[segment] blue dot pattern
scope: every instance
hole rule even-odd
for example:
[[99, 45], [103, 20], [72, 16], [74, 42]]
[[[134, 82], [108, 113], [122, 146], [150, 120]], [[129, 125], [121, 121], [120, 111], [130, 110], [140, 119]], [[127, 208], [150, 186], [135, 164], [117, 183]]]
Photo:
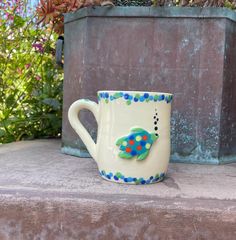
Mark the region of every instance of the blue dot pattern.
[[124, 97], [124, 99], [127, 99], [125, 100], [129, 99], [129, 94], [125, 94]]
[[145, 146], [146, 142], [145, 144], [145, 141], [141, 141], [140, 144], [141, 146]]
[[129, 183], [135, 184], [139, 184], [143, 185], [145, 184], [149, 184], [161, 181], [163, 180], [166, 174], [164, 173], [157, 174], [154, 176], [150, 176], [148, 179], [132, 177], [127, 177], [122, 174], [123, 173], [117, 172], [115, 174], [111, 173], [112, 172], [106, 173], [103, 169], [101, 172], [100, 170], [100, 175], [105, 178], [109, 180], [114, 180], [118, 182]]
[[[144, 130], [139, 132], [133, 133], [132, 133], [126, 137], [125, 137], [124, 141], [128, 143], [124, 146], [123, 144], [119, 145], [119, 149], [123, 152], [126, 152], [126, 149], [127, 147], [131, 149], [131, 150], [130, 154], [133, 156], [140, 155], [148, 151], [149, 153], [150, 149], [150, 148], [148, 149], [144, 147], [147, 143], [151, 146], [150, 147], [152, 146], [153, 142], [153, 141], [150, 134], [146, 131]], [[140, 142], [136, 140], [137, 135], [138, 136], [142, 138], [145, 136], [146, 138], [145, 140], [141, 140]]]
[[131, 150], [131, 155], [134, 156], [138, 153], [134, 150], [132, 152]]
[[130, 135], [129, 138], [129, 140], [134, 140], [134, 135]]
[[107, 104], [109, 101], [113, 101], [117, 99], [124, 99], [122, 100], [126, 101], [127, 105], [130, 105], [132, 101], [133, 102], [147, 102], [154, 101], [152, 102], [165, 101], [166, 103], [170, 103], [173, 99], [173, 96], [168, 94], [155, 94], [151, 95], [148, 93], [139, 94], [139, 93], [130, 94], [121, 92], [117, 92], [112, 94], [110, 94], [107, 92], [99, 92], [98, 95], [98, 101], [100, 101], [103, 99]]

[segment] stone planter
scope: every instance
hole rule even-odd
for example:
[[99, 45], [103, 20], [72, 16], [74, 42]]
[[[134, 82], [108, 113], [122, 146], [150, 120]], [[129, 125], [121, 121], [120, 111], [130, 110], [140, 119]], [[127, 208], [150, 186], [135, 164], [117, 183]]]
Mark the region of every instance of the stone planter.
[[[65, 14], [65, 41], [64, 45], [65, 61], [64, 99], [63, 116], [62, 149], [64, 153], [80, 156], [88, 156], [87, 152], [81, 141], [68, 124], [67, 113], [70, 104], [78, 98], [89, 98], [96, 101], [96, 92], [101, 89], [124, 90], [139, 90], [172, 92], [174, 96], [172, 115], [172, 161], [216, 164], [236, 161], [236, 69], [234, 65], [236, 61], [236, 13], [227, 9], [217, 8], [177, 8], [173, 7], [163, 8], [135, 7], [99, 7], [95, 8], [86, 8], [72, 14]], [[96, 126], [95, 121], [90, 114], [85, 112], [81, 117], [92, 135], [96, 139]]]

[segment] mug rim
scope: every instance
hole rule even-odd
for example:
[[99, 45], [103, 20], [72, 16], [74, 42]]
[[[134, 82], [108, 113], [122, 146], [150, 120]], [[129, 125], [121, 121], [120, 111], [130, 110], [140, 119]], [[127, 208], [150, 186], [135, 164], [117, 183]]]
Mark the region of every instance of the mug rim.
[[173, 94], [171, 93], [161, 92], [145, 91], [135, 91], [119, 90], [100, 90], [96, 92], [99, 93], [105, 92], [110, 93], [115, 93], [120, 92], [125, 93], [140, 94], [148, 93], [150, 94], [165, 95], [173, 96]]

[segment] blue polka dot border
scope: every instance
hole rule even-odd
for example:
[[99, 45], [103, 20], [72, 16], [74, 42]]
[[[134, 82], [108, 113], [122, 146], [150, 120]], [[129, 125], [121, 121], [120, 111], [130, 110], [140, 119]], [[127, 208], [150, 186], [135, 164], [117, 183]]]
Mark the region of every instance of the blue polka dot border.
[[163, 180], [166, 174], [164, 173], [159, 173], [154, 176], [150, 176], [148, 179], [132, 177], [127, 177], [125, 176], [121, 173], [120, 172], [112, 173], [111, 172], [107, 173], [103, 170], [101, 172], [100, 170], [100, 175], [104, 178], [108, 179], [106, 180], [111, 180], [123, 183], [141, 184], [143, 185], [145, 184], [149, 184], [158, 182]]
[[104, 100], [106, 104], [107, 103], [110, 101], [113, 101], [117, 99], [122, 99], [127, 103], [125, 104], [129, 105], [133, 102], [151, 102], [149, 101], [156, 102], [164, 101], [167, 103], [171, 103], [172, 99], [173, 101], [173, 96], [168, 94], [152, 94], [146, 93], [140, 94], [142, 93], [136, 93], [132, 94], [124, 92], [117, 92], [110, 94], [112, 93], [106, 92], [98, 92], [98, 101]]

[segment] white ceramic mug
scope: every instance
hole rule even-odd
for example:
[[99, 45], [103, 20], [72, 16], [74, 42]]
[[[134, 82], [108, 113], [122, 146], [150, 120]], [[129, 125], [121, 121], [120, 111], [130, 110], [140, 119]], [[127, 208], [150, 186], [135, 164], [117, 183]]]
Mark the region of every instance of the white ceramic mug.
[[[98, 104], [92, 101], [85, 99], [78, 100], [70, 106], [68, 114], [69, 121], [71, 125], [83, 141], [91, 155], [97, 163], [99, 170], [101, 176], [107, 180], [115, 182], [134, 184], [146, 184], [158, 182], [162, 180], [166, 174], [170, 156], [170, 119], [172, 94], [168, 93], [129, 91], [98, 91]], [[97, 142], [95, 143], [78, 118], [78, 112], [83, 109], [88, 109], [93, 113], [98, 124]]]

